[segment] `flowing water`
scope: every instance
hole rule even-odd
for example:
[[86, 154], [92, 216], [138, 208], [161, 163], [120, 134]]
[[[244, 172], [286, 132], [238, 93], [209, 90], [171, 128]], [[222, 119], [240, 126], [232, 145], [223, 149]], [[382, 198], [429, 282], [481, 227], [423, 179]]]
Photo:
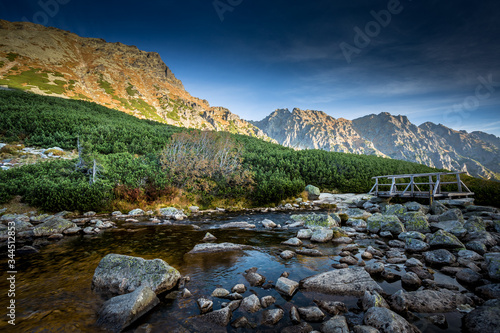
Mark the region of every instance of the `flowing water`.
[[[186, 286], [193, 294], [192, 298], [182, 299], [177, 291], [159, 295], [161, 303], [151, 311], [128, 328], [125, 332], [132, 332], [148, 322], [153, 332], [187, 332], [191, 329], [185, 319], [200, 314], [195, 300], [201, 297], [209, 297], [214, 289], [219, 286], [230, 290], [235, 284], [242, 283], [248, 286], [242, 274], [251, 267], [258, 267], [258, 272], [274, 283], [285, 270], [290, 273], [289, 278], [298, 281], [306, 277], [331, 270], [331, 264], [339, 259], [338, 254], [344, 245], [319, 244], [318, 249], [324, 253], [324, 257], [308, 257], [299, 255], [289, 260], [279, 258], [279, 252], [289, 248], [279, 243], [294, 236], [297, 230], [264, 230], [259, 222], [267, 218], [279, 224], [289, 220], [289, 213], [269, 213], [262, 214], [228, 215], [211, 218], [207, 217], [185, 221], [180, 225], [153, 225], [147, 222], [134, 224], [117, 221], [118, 228], [108, 230], [98, 235], [65, 237], [62, 241], [48, 243], [38, 253], [17, 258], [16, 291], [16, 326], [7, 325], [5, 317], [0, 326], [0, 331], [13, 332], [102, 332], [95, 324], [98, 311], [105, 300], [91, 290], [91, 283], [95, 268], [105, 255], [113, 253], [142, 257], [148, 259], [161, 258], [180, 271], [183, 276], [189, 275], [191, 280]], [[273, 295], [277, 301], [274, 305], [285, 310], [285, 317], [274, 327], [257, 326], [253, 331], [266, 332], [279, 332], [281, 328], [291, 325], [289, 310], [293, 306], [312, 306], [315, 299], [344, 301], [350, 310], [346, 315], [348, 321], [361, 324], [363, 313], [359, 308], [355, 297], [330, 296], [299, 292], [290, 299], [285, 299], [273, 289], [264, 289], [260, 287], [249, 287], [244, 297], [253, 292], [260, 296]], [[186, 254], [202, 239], [208, 230], [218, 238], [217, 242], [229, 242], [254, 246], [254, 250], [238, 252], [190, 255]], [[412, 322], [424, 332], [461, 332], [461, 314], [457, 312], [447, 313], [448, 328], [442, 329], [430, 324], [424, 318], [427, 314], [418, 314]], [[258, 228], [253, 230], [231, 229], [218, 229], [219, 224], [231, 221], [244, 221], [257, 224]], [[387, 293], [394, 293], [402, 287], [399, 281], [390, 283], [378, 279], [378, 282]], [[233, 314], [233, 319], [245, 314], [251, 322], [259, 324], [262, 313], [250, 314], [236, 310]], [[4, 268], [0, 282], [0, 288], [4, 295], [8, 289], [7, 274]], [[436, 281], [456, 284], [455, 280], [436, 272]], [[225, 300], [214, 298], [214, 310], [219, 309]], [[373, 240], [356, 241], [363, 246], [373, 245]], [[2, 295], [1, 308], [6, 309], [8, 299]], [[246, 332], [241, 329], [237, 330], [228, 325], [227, 332]], [[392, 265], [390, 269], [396, 271], [403, 266]], [[2, 267], [6, 267], [6, 260], [2, 258]], [[320, 324], [311, 324], [317, 330]]]

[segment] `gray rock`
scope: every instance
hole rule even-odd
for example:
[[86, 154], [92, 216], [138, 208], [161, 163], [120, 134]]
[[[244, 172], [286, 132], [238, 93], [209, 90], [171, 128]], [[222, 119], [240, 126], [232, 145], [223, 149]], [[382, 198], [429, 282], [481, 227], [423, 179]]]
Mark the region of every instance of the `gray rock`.
[[160, 259], [146, 260], [142, 258], [128, 256], [117, 254], [107, 254], [100, 262], [95, 271], [92, 281], [92, 289], [99, 292], [115, 294], [123, 294], [134, 291], [141, 286], [148, 286], [157, 294], [167, 291], [175, 287], [180, 277], [180, 273], [174, 268], [170, 266], [164, 261]]
[[300, 281], [300, 288], [305, 291], [314, 291], [327, 294], [336, 295], [351, 295], [361, 297], [366, 290], [371, 290], [380, 291], [381, 287], [377, 284], [363, 268], [356, 267], [334, 270], [309, 277]]
[[407, 238], [406, 241], [405, 246], [405, 250], [412, 252], [422, 252], [426, 251], [431, 247], [427, 243], [418, 239], [412, 238]]
[[284, 245], [293, 246], [297, 247], [302, 245], [303, 244], [301, 240], [299, 238], [295, 237], [281, 243]]
[[128, 215], [133, 216], [140, 216], [145, 215], [145, 212], [141, 209], [135, 209], [130, 211], [129, 210]]
[[202, 320], [219, 326], [224, 327], [228, 325], [230, 321], [232, 316], [232, 312], [230, 308], [226, 307], [219, 310], [213, 311], [205, 314], [199, 317]]
[[322, 322], [320, 329], [322, 333], [349, 333], [349, 330], [346, 319], [344, 316], [335, 316], [323, 323]]
[[319, 189], [319, 188], [316, 187], [312, 185], [307, 185], [305, 188], [306, 193], [307, 191], [308, 196], [308, 200], [318, 200], [321, 193]]
[[406, 310], [421, 313], [443, 313], [455, 311], [459, 305], [464, 304], [472, 305], [473, 303], [471, 299], [465, 295], [459, 292], [446, 289], [435, 290], [428, 289], [424, 290], [420, 290], [409, 292], [400, 291], [391, 296], [391, 306], [398, 311]]
[[400, 204], [395, 204], [393, 205], [387, 205], [384, 212], [385, 215], [395, 215], [401, 218], [403, 217], [405, 212], [407, 211], [406, 207]]
[[284, 251], [280, 254], [280, 256], [281, 258], [287, 260], [293, 258], [295, 256], [295, 252], [287, 250], [286, 250]]
[[299, 254], [307, 256], [316, 257], [323, 256], [323, 253], [318, 250], [314, 249], [298, 249], [295, 251], [298, 255]]
[[243, 299], [240, 305], [240, 309], [248, 312], [253, 313], [258, 311], [261, 310], [261, 306], [259, 298], [255, 295], [253, 294]]
[[239, 300], [243, 299], [243, 296], [240, 294], [236, 292], [234, 292], [230, 294], [225, 297], [226, 299], [233, 300]]
[[500, 280], [500, 252], [492, 252], [494, 253], [489, 253], [484, 256], [487, 267], [487, 271], [490, 278], [494, 280]]
[[265, 310], [263, 313], [262, 324], [268, 326], [273, 326], [275, 325], [283, 318], [284, 314], [284, 310], [283, 310], [279, 308], [275, 309]]
[[243, 284], [238, 284], [234, 286], [233, 287], [231, 290], [233, 293], [238, 293], [242, 294], [242, 293], [246, 292], [246, 286]]
[[331, 315], [336, 315], [349, 312], [346, 306], [343, 302], [335, 301], [316, 300], [314, 301], [318, 306], [319, 308]]
[[159, 303], [159, 300], [154, 293], [148, 286], [144, 285], [131, 293], [114, 297], [104, 303], [98, 315], [97, 325], [105, 329], [115, 332], [120, 332], [132, 323], [149, 311]]
[[299, 287], [299, 283], [297, 282], [284, 277], [281, 277], [277, 280], [275, 288], [279, 293], [289, 296], [292, 296], [298, 288]]
[[265, 218], [262, 222], [262, 224], [264, 227], [264, 228], [268, 229], [272, 229], [277, 227], [276, 223], [273, 222], [273, 221], [266, 219]]
[[251, 224], [247, 222], [228, 222], [230, 223], [226, 223], [219, 226], [220, 229], [222, 229], [239, 228], [244, 229], [252, 229], [256, 228], [256, 226], [255, 224]]
[[431, 232], [430, 231], [429, 223], [426, 216], [421, 212], [417, 212], [414, 211], [410, 212], [406, 212], [402, 217], [405, 228], [408, 231], [415, 231], [423, 233]]
[[161, 216], [168, 219], [182, 220], [187, 217], [182, 210], [172, 207], [169, 207], [165, 208], [161, 208], [159, 211], [160, 216]]
[[464, 224], [464, 228], [470, 233], [478, 232], [482, 232], [486, 231], [486, 225], [482, 218], [477, 216], [472, 216], [474, 217], [469, 218], [467, 222]]
[[389, 308], [389, 306], [385, 299], [377, 292], [375, 291], [365, 291], [364, 295], [361, 302], [362, 302], [362, 307], [364, 311], [366, 311], [370, 308], [375, 307], [382, 307]]
[[197, 206], [191, 206], [188, 208], [191, 213], [195, 213], [199, 212], [199, 207]]
[[319, 308], [315, 306], [311, 306], [309, 307], [299, 307], [298, 310], [300, 317], [306, 321], [311, 322], [321, 322], [325, 319], [326, 315]]
[[401, 278], [402, 283], [405, 285], [413, 287], [420, 287], [422, 284], [422, 282], [418, 275], [413, 272], [406, 272]]
[[473, 270], [469, 268], [465, 268], [461, 270], [456, 274], [456, 279], [460, 282], [471, 285], [471, 284], [475, 284], [479, 282], [482, 278], [482, 275]]
[[423, 241], [426, 239], [426, 236], [422, 233], [415, 231], [407, 231], [409, 232], [404, 232], [399, 234], [398, 237], [399, 239], [404, 241], [409, 238], [416, 239]]
[[458, 253], [458, 257], [461, 258], [468, 260], [475, 261], [484, 259], [482, 258], [484, 257], [480, 255], [476, 252], [469, 250], [460, 250]]
[[465, 248], [465, 245], [455, 236], [454, 235], [443, 230], [439, 230], [436, 232], [428, 237], [428, 242], [431, 247], [448, 248]]
[[500, 299], [496, 299], [487, 301], [486, 303], [465, 315], [464, 320], [465, 328], [471, 333], [497, 332], [500, 325]]
[[377, 329], [381, 332], [386, 333], [415, 333], [420, 332], [417, 328], [412, 325], [402, 317], [389, 309], [382, 307], [372, 307], [365, 313], [364, 318], [364, 323]]
[[313, 229], [319, 227], [329, 228], [336, 227], [340, 226], [339, 222], [331, 215], [325, 214], [307, 214], [303, 215], [292, 215], [290, 218], [296, 222], [301, 222], [307, 227]]
[[400, 222], [399, 218], [395, 215], [384, 215], [377, 213], [369, 217], [367, 221], [367, 230], [372, 233], [377, 233], [381, 231], [389, 231], [393, 235], [398, 235], [402, 232], [406, 231], [403, 224]]
[[210, 253], [214, 253], [230, 251], [240, 251], [248, 249], [253, 249], [253, 247], [245, 245], [229, 243], [221, 243], [217, 244], [213, 243], [204, 243], [202, 244], [197, 244], [192, 250], [187, 253], [189, 254]]
[[434, 315], [427, 317], [427, 320], [433, 324], [437, 326], [446, 326], [447, 324], [446, 320], [446, 316], [442, 314], [436, 314], [438, 315]]
[[357, 325], [353, 327], [353, 333], [379, 333], [381, 332], [377, 329], [373, 327], [365, 325]]
[[[298, 307], [292, 306], [290, 310], [290, 318], [292, 322], [292, 323], [297, 324], [301, 322], [300, 315], [297, 308]], [[311, 329], [312, 331], [312, 328]]]
[[443, 249], [439, 249], [439, 250], [430, 251], [426, 252], [423, 253], [424, 258], [427, 262], [431, 264], [444, 265], [448, 265], [452, 264], [456, 261], [456, 257], [451, 253], [447, 250]]
[[479, 287], [475, 290], [482, 298], [489, 299], [500, 299], [500, 283], [495, 283], [497, 284], [490, 284]]
[[430, 208], [431, 208], [431, 212], [435, 215], [440, 215], [444, 213], [449, 209], [441, 203], [437, 201], [433, 201], [433, 202]]
[[213, 297], [224, 298], [228, 296], [230, 294], [229, 291], [223, 288], [217, 288], [212, 292], [211, 296]]
[[388, 243], [389, 246], [395, 248], [404, 248], [405, 246], [405, 242], [398, 240], [390, 240]]
[[324, 228], [319, 228], [315, 230], [314, 230], [310, 240], [313, 242], [317, 242], [324, 243], [330, 241], [333, 237], [333, 230]]
[[482, 255], [483, 255], [487, 252], [487, 248], [485, 244], [479, 241], [470, 241], [472, 242], [467, 242], [465, 245], [467, 249], [474, 251]]
[[348, 265], [356, 265], [358, 262], [357, 258], [354, 257], [350, 255], [349, 255], [345, 257], [344, 257], [339, 260], [340, 263], [344, 263]]
[[373, 256], [380, 257], [380, 258], [384, 256], [383, 252], [378, 249], [375, 248], [371, 246], [368, 246], [366, 249], [366, 251], [372, 254]]
[[407, 210], [408, 211], [421, 211], [423, 210], [423, 206], [420, 204], [416, 202], [406, 202], [404, 205], [404, 206]]
[[17, 249], [16, 252], [16, 254], [21, 255], [25, 255], [37, 253], [39, 252], [39, 250], [31, 246], [26, 245], [22, 247]]
[[213, 235], [211, 233], [207, 232], [202, 240], [203, 241], [205, 242], [214, 241], [218, 239]]
[[186, 288], [184, 288], [181, 293], [181, 297], [183, 298], [187, 298], [192, 297], [192, 293]]
[[405, 266], [408, 267], [422, 267], [423, 265], [423, 263], [419, 260], [415, 258], [410, 258], [405, 262]]
[[269, 296], [265, 296], [260, 299], [261, 304], [262, 308], [266, 308], [270, 306], [276, 302], [276, 300], [273, 296], [267, 295]]
[[253, 327], [253, 326], [246, 317], [242, 316], [234, 320], [231, 324], [232, 327], [235, 328], [247, 328], [252, 329]]
[[266, 278], [262, 275], [256, 272], [258, 268], [254, 267], [252, 269], [246, 270], [244, 275], [245, 279], [249, 282], [251, 286], [262, 286], [266, 280]]
[[313, 327], [307, 323], [305, 322], [299, 323], [301, 324], [285, 327], [282, 331], [281, 329], [281, 333], [308, 333], [313, 332]]
[[33, 226], [32, 224], [21, 219], [16, 218], [13, 222], [14, 222], [16, 233], [17, 233], [25, 231], [29, 230], [34, 227]]
[[75, 228], [77, 227], [77, 225], [69, 221], [62, 218], [53, 218], [53, 219], [38, 225], [32, 229], [35, 236], [39, 237], [44, 236], [49, 236], [53, 234], [63, 234], [66, 229]]
[[300, 229], [297, 234], [297, 238], [302, 239], [310, 239], [313, 233], [314, 232], [310, 229]]
[[213, 310], [213, 301], [210, 300], [205, 298], [201, 298], [197, 300], [197, 303], [200, 310], [201, 314], [204, 314], [209, 312]]
[[364, 269], [370, 274], [381, 274], [385, 269], [385, 267], [383, 263], [379, 262], [372, 262], [374, 263], [367, 264]]
[[464, 221], [464, 219], [461, 210], [457, 208], [453, 209], [451, 209], [439, 215], [438, 220], [439, 221], [458, 221], [463, 223]]

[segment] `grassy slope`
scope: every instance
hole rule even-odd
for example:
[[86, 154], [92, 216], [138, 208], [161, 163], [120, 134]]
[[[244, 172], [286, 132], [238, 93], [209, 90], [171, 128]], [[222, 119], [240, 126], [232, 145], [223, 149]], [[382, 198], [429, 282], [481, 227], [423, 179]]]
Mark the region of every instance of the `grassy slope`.
[[[51, 179], [45, 176], [50, 167], [44, 171], [37, 167], [28, 167], [0, 173], [0, 180], [10, 184], [7, 190], [4, 185], [4, 195], [20, 194], [33, 197], [31, 202], [39, 206], [43, 206], [39, 195], [49, 196], [49, 187], [65, 188], [73, 186], [73, 192], [78, 192], [73, 201], [83, 200], [81, 193], [107, 191], [110, 196], [95, 196], [100, 201], [113, 196], [112, 189], [119, 183], [143, 189], [152, 184], [158, 187], [168, 183], [168, 178], [157, 165], [157, 156], [172, 134], [186, 129], [144, 120], [89, 102], [69, 100], [16, 91], [0, 91], [0, 142], [22, 142], [27, 145], [44, 147], [59, 146], [65, 149], [76, 149], [78, 136], [104, 164], [108, 170], [101, 184], [94, 189], [84, 184], [86, 177], [70, 172], [73, 163], [54, 163], [53, 169], [61, 172], [49, 172]], [[372, 184], [371, 177], [376, 175], [422, 172], [431, 172], [436, 170], [419, 164], [370, 156], [327, 152], [315, 150], [297, 151], [247, 136], [233, 135], [234, 139], [242, 143], [244, 148], [243, 159], [244, 166], [253, 171], [256, 185], [248, 195], [254, 203], [262, 204], [276, 201], [298, 194], [305, 184], [314, 184], [323, 189], [338, 190], [344, 192], [367, 192]], [[500, 183], [483, 181], [468, 176], [467, 181], [473, 191], [479, 194], [476, 198], [483, 204], [495, 204], [492, 199], [500, 193]], [[16, 181], [27, 181], [27, 173], [40, 176], [29, 180], [45, 184], [16, 194], [13, 185]], [[72, 208], [79, 209], [92, 208], [92, 200], [86, 200], [85, 206], [73, 203]], [[137, 163], [137, 155], [144, 156]], [[144, 178], [152, 183], [145, 185]]]

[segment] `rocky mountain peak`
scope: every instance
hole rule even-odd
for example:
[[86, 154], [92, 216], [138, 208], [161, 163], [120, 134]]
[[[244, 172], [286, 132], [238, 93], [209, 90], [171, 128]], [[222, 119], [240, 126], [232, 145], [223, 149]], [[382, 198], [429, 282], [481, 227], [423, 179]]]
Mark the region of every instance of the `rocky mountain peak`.
[[140, 118], [153, 120], [178, 126], [210, 130], [220, 130], [260, 137], [266, 140], [271, 140], [261, 131], [224, 108], [211, 108], [208, 101], [190, 95], [184, 88], [182, 83], [156, 52], [145, 52], [134, 46], [121, 43], [109, 43], [99, 38], [85, 38], [67, 31], [26, 22], [10, 22], [0, 19], [0, 86], [31, 91], [35, 93], [75, 99], [87, 100], [128, 113]]

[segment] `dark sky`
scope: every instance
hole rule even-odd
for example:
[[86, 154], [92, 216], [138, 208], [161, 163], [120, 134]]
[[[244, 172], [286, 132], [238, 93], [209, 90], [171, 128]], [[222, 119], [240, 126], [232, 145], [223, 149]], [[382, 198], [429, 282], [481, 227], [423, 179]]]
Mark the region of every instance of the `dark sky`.
[[304, 1], [261, 0], [105, 1], [77, 0], [5, 1], [0, 1], [0, 18], [12, 21], [26, 20], [71, 31], [85, 37], [99, 37], [111, 42], [120, 42], [158, 53], [192, 95], [209, 100], [212, 105], [224, 106], [245, 119], [260, 120], [277, 108], [298, 108], [322, 110], [335, 117], [351, 119], [372, 113], [387, 112], [406, 115], [417, 125], [426, 121], [444, 124], [455, 129], [478, 130], [500, 135], [500, 2], [496, 0], [363, 0], [341, 1], [326, 0]]

